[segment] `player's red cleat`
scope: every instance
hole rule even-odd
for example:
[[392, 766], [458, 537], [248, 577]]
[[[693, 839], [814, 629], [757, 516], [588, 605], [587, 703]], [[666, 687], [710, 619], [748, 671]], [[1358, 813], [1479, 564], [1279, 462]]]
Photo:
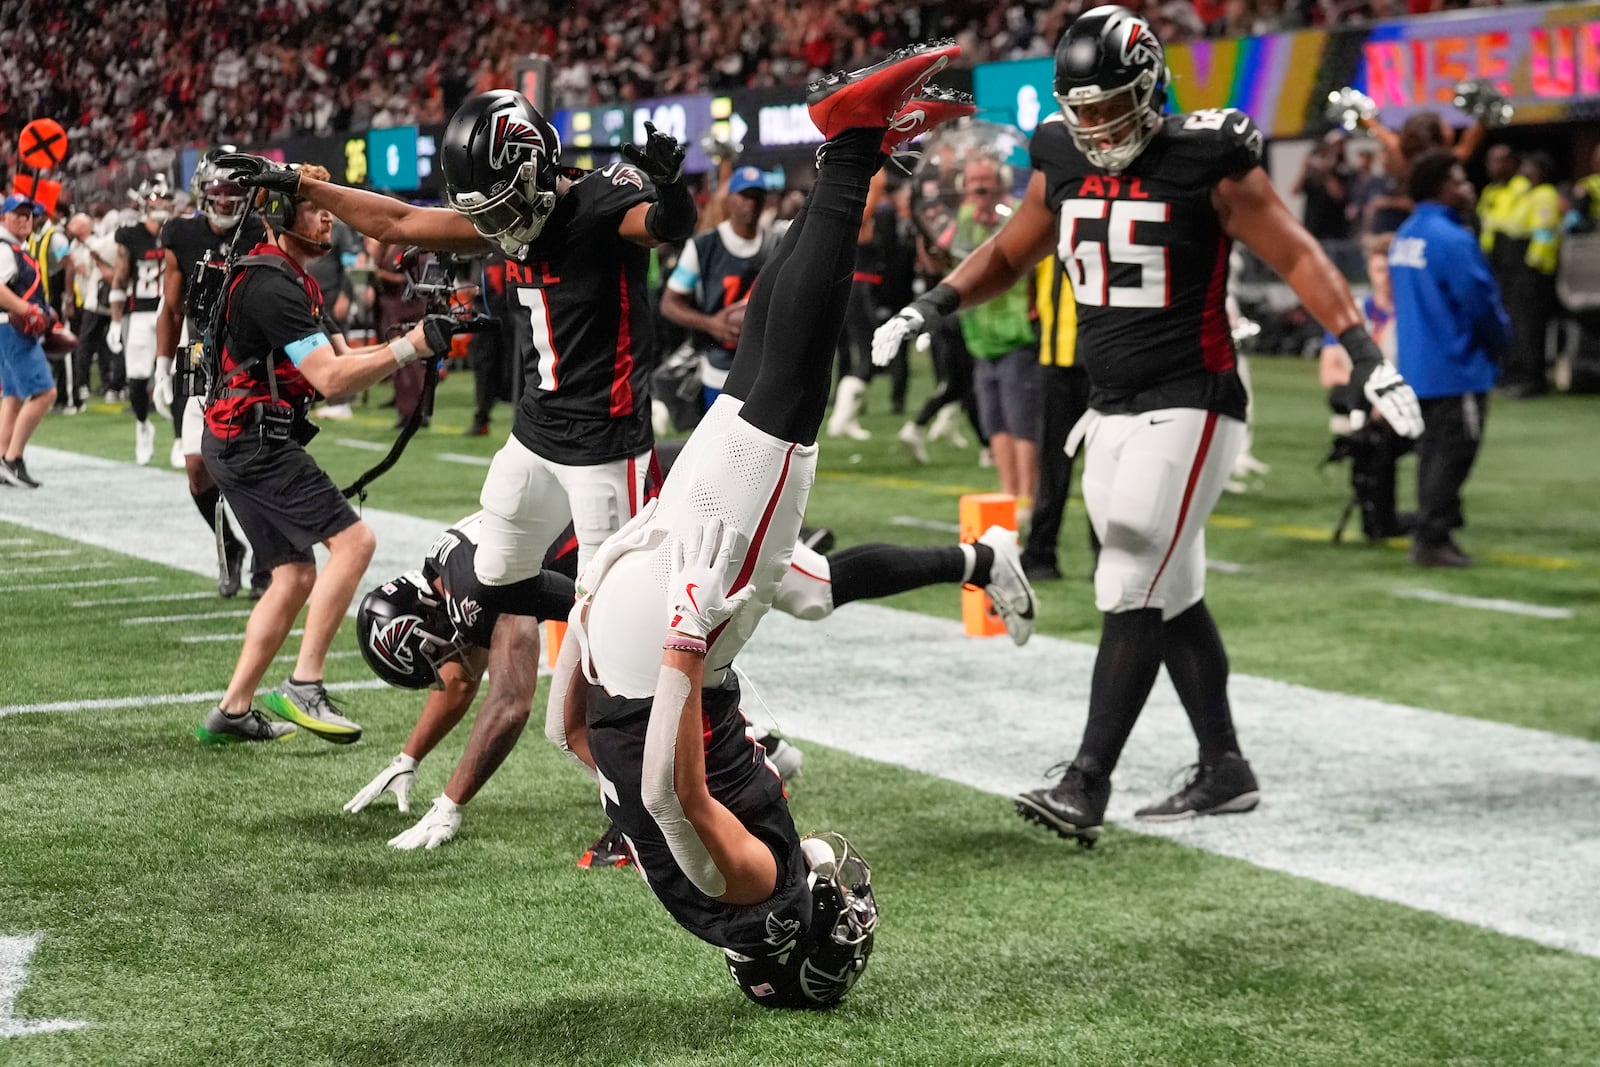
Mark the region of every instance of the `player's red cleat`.
[[892, 118], [882, 145], [883, 153], [890, 154], [906, 143], [919, 137], [946, 122], [970, 116], [976, 112], [975, 101], [971, 94], [934, 86], [926, 86], [906, 103]]
[[961, 52], [952, 39], [899, 49], [874, 65], [851, 72], [837, 72], [808, 85], [807, 104], [812, 120], [824, 137], [830, 139], [849, 128], [885, 126], [909, 99]]
[[632, 862], [631, 851], [618, 826], [612, 822], [605, 832], [577, 861], [577, 867], [586, 870], [596, 867], [625, 867]]

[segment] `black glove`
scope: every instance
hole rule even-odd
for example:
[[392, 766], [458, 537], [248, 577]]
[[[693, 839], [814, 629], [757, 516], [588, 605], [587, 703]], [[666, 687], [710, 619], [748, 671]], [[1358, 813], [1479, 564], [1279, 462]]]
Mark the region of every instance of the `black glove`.
[[670, 135], [659, 132], [650, 121], [645, 121], [647, 139], [643, 150], [632, 144], [622, 146], [622, 154], [657, 186], [670, 185], [680, 180], [685, 156], [684, 146]]
[[277, 164], [263, 157], [241, 153], [219, 155], [213, 162], [218, 169], [229, 174], [230, 179], [241, 185], [253, 188], [260, 188], [290, 196], [297, 194], [300, 175], [297, 170]]
[[430, 356], [448, 356], [452, 338], [458, 333], [465, 332], [462, 322], [452, 315], [430, 314], [423, 318], [422, 325]]

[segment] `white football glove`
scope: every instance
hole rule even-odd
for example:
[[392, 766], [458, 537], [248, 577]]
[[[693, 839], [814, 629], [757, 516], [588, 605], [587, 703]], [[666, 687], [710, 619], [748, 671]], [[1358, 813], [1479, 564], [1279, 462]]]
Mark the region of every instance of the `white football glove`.
[[150, 389], [150, 400], [157, 414], [165, 419], [170, 419], [172, 414], [171, 409], [175, 399], [173, 363], [173, 356], [157, 356], [155, 370]]
[[907, 305], [874, 331], [871, 348], [871, 358], [874, 365], [880, 367], [888, 366], [900, 352], [908, 338], [923, 330], [925, 323], [924, 315], [913, 305]]
[[127, 319], [114, 321], [108, 330], [106, 337], [106, 344], [109, 351], [115, 355], [121, 355], [124, 348], [124, 335]]
[[1418, 438], [1424, 430], [1424, 423], [1418, 399], [1412, 388], [1391, 365], [1381, 364], [1373, 369], [1363, 384], [1363, 393], [1373, 409], [1381, 413], [1384, 419], [1398, 435], [1408, 438]]
[[583, 600], [591, 595], [610, 566], [623, 555], [632, 550], [645, 547], [654, 534], [665, 535], [665, 528], [650, 529], [648, 525], [657, 505], [657, 498], [652, 498], [644, 504], [632, 518], [604, 541], [591, 558], [575, 584], [575, 600]]
[[409, 813], [409, 793], [414, 783], [418, 761], [402, 753], [398, 756], [342, 807], [346, 813], [358, 813], [386, 792], [393, 793], [396, 798], [399, 812]]
[[754, 595], [754, 587], [748, 584], [730, 596], [723, 592], [728, 583], [736, 532], [716, 518], [673, 543], [669, 628], [679, 633], [703, 639], [731, 616]]
[[429, 810], [417, 824], [393, 838], [387, 843], [392, 847], [405, 850], [413, 850], [422, 847], [432, 850], [453, 839], [461, 824], [462, 809], [442, 794], [433, 803]]

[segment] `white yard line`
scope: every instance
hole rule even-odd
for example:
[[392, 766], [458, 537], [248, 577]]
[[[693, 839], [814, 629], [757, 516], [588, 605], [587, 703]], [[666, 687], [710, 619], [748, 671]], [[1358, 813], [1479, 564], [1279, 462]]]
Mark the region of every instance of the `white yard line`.
[[[0, 718], [16, 715], [46, 713], [66, 713], [215, 702], [223, 696], [223, 691], [216, 691], [158, 694], [111, 698], [4, 706], [0, 704]], [[330, 692], [383, 689], [387, 684], [378, 679], [362, 679], [353, 681], [326, 683], [325, 688]], [[269, 691], [264, 688], [257, 692]]]
[[488, 457], [450, 452], [442, 452], [435, 455], [435, 459], [446, 462], [479, 467], [487, 467], [491, 465], [492, 460]]
[[[179, 637], [179, 642], [187, 644], [222, 642], [241, 642], [243, 638], [243, 633], [218, 633], [198, 635], [188, 635]], [[297, 637], [303, 635], [303, 629], [295, 628], [288, 632], [288, 637]]]
[[246, 618], [251, 614], [251, 609], [221, 611], [160, 616], [138, 616], [121, 619], [122, 625], [141, 625], [175, 623], [203, 620]]
[[71, 601], [70, 606], [78, 609], [94, 607], [127, 605], [209, 599], [216, 599], [217, 595], [210, 591], [186, 592], [127, 597], [101, 598]]
[[1471, 609], [1492, 611], [1520, 616], [1552, 620], [1566, 620], [1575, 617], [1572, 609], [1535, 604], [1505, 599], [1472, 597], [1424, 588], [1399, 588], [1392, 590], [1393, 596]]
[[1207, 569], [1213, 572], [1232, 575], [1244, 573], [1247, 569], [1244, 565], [1226, 560], [1214, 559], [1207, 559]]
[[946, 521], [935, 520], [912, 516], [894, 516], [888, 520], [890, 525], [909, 528], [923, 529], [949, 533], [959, 533], [960, 529], [959, 524]]
[[153, 583], [159, 580], [156, 576], [134, 576], [108, 579], [0, 586], [0, 593], [44, 591]]
[[72, 572], [90, 569], [102, 569], [117, 565], [110, 561], [97, 561], [93, 562], [67, 564], [56, 566], [32, 566], [13, 568], [0, 568], [0, 576], [14, 576], [61, 572], [65, 571]]
[[71, 548], [59, 548], [5, 553], [0, 555], [0, 560], [14, 560], [53, 557], [64, 557], [76, 554], [80, 550]]
[[0, 538], [0, 546], [6, 547], [30, 545], [34, 543], [34, 539], [25, 537], [19, 537], [15, 538]]
[[341, 447], [359, 450], [384, 453], [388, 452], [391, 446], [387, 443], [375, 442], [361, 439], [344, 438], [334, 438], [332, 443]]

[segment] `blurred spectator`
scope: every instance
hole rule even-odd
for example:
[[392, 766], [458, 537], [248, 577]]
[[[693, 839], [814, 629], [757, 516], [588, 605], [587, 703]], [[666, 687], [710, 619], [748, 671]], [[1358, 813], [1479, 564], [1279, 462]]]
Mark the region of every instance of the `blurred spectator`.
[[1519, 174], [1521, 158], [1509, 145], [1496, 144], [1487, 151], [1485, 163], [1489, 181], [1479, 195], [1477, 207], [1481, 247], [1487, 258], [1503, 299], [1507, 299], [1513, 287], [1516, 273], [1525, 250], [1515, 240], [1521, 228], [1521, 199], [1531, 187], [1527, 178]]
[[1352, 236], [1363, 237], [1371, 231], [1371, 217], [1375, 204], [1388, 188], [1387, 178], [1377, 171], [1377, 152], [1370, 148], [1362, 148], [1356, 154], [1356, 164], [1347, 184], [1346, 216], [1349, 223]]
[[1548, 389], [1546, 366], [1548, 325], [1556, 310], [1555, 276], [1559, 260], [1561, 204], [1559, 194], [1552, 183], [1553, 161], [1547, 153], [1537, 150], [1524, 157], [1519, 174], [1529, 182], [1528, 190], [1516, 200], [1517, 211], [1504, 239], [1509, 249], [1509, 290], [1503, 295], [1512, 320], [1513, 338], [1503, 385], [1504, 394], [1516, 400], [1542, 396]]
[[1510, 338], [1510, 324], [1487, 263], [1474, 236], [1462, 220], [1473, 209], [1475, 194], [1461, 164], [1449, 150], [1435, 149], [1413, 160], [1407, 189], [1417, 208], [1395, 234], [1389, 257], [1396, 310], [1399, 369], [1420, 399], [1426, 429], [1416, 443], [1418, 459], [1418, 518], [1413, 532], [1412, 563], [1426, 567], [1467, 567], [1473, 562], [1454, 540], [1453, 532], [1464, 525], [1460, 491], [1476, 459], [1482, 438], [1488, 395], [1499, 373], [1498, 356]]
[[1342, 130], [1328, 131], [1307, 156], [1292, 191], [1304, 197], [1303, 223], [1312, 236], [1318, 240], [1348, 278], [1357, 275], [1350, 262], [1350, 226], [1346, 211], [1353, 174], [1344, 157], [1345, 136]]
[[[411, 324], [421, 320], [426, 310], [426, 299], [411, 292], [408, 279], [402, 268], [401, 258], [405, 250], [403, 246], [380, 244], [369, 239], [367, 243], [376, 268], [376, 291], [375, 316], [378, 344], [399, 335]], [[394, 372], [392, 380], [398, 428], [404, 426], [423, 399], [425, 379], [425, 369], [421, 361], [416, 361]], [[422, 425], [426, 426], [429, 413], [424, 411]]]

